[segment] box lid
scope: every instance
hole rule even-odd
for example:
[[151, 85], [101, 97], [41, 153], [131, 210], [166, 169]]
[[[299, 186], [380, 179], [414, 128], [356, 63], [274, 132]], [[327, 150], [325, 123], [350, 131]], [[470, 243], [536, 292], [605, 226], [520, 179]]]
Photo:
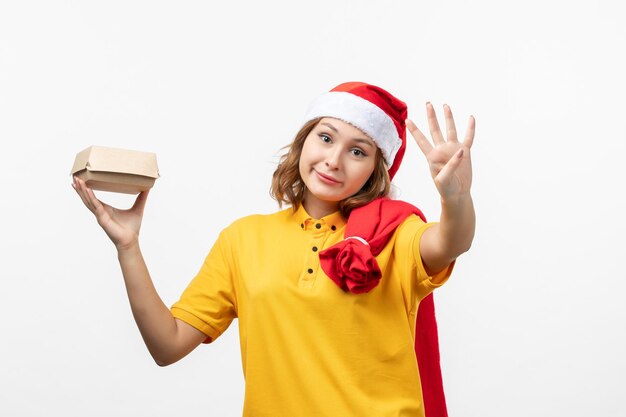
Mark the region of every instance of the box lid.
[[77, 154], [75, 160], [71, 173], [72, 175], [79, 171], [83, 170], [109, 172], [138, 175], [154, 178], [159, 178], [159, 173], [156, 158], [156, 154], [149, 152], [145, 152], [123, 149], [99, 146], [90, 146]]

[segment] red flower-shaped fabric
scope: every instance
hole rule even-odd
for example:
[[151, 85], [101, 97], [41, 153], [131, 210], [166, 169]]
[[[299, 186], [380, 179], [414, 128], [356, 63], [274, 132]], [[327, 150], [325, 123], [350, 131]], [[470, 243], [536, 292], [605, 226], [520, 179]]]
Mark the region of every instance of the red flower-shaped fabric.
[[338, 243], [323, 251], [319, 255], [321, 266], [325, 273], [342, 289], [356, 294], [368, 292], [379, 284], [381, 272], [375, 257], [382, 250], [397, 227], [411, 214], [416, 214], [425, 221], [423, 213], [411, 204], [402, 201], [385, 198], [379, 198], [366, 205], [355, 209], [350, 214], [346, 228], [344, 241]]
[[370, 249], [369, 245], [357, 239], [345, 239], [345, 240], [327, 249], [320, 257], [326, 259], [325, 264], [334, 266], [334, 271], [325, 271], [330, 278], [340, 287], [345, 291], [349, 291], [356, 294], [368, 292], [379, 283], [381, 276], [381, 272], [379, 266]]

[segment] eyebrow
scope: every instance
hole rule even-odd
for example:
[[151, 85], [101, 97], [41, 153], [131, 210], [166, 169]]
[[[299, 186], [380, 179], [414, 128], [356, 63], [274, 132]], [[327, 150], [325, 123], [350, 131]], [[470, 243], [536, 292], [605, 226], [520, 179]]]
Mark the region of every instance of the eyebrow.
[[[372, 143], [372, 140], [363, 138], [359, 138], [358, 137], [351, 139], [356, 142], [367, 145], [373, 148], [375, 147], [374, 143]], [[336, 133], [339, 133], [337, 129], [334, 126], [327, 122], [323, 122], [319, 124], [327, 127]]]

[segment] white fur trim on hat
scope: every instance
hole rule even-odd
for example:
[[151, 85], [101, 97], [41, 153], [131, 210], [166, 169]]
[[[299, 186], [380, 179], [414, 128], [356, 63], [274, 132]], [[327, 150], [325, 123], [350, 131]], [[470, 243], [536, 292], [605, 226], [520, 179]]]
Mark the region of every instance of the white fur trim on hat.
[[368, 135], [376, 144], [380, 148], [388, 166], [392, 166], [395, 157], [402, 144], [395, 125], [391, 117], [380, 108], [371, 102], [356, 95], [347, 92], [331, 91], [321, 95], [312, 102], [305, 116], [305, 122], [320, 117], [333, 117], [348, 123], [358, 128]]

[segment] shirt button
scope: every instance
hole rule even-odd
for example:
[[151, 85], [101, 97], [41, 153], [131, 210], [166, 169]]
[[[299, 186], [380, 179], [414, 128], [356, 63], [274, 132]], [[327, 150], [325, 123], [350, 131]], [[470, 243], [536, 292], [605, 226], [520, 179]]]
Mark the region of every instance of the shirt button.
[[319, 249], [315, 246], [312, 247], [313, 252], [315, 252]]
[[319, 223], [318, 223], [314, 226], [318, 229], [322, 228], [321, 227], [321, 224]]
[[331, 228], [334, 232], [336, 230], [336, 226], [334, 225], [332, 225]]
[[306, 271], [310, 274], [314, 273], [313, 272], [313, 269], [310, 268]]

